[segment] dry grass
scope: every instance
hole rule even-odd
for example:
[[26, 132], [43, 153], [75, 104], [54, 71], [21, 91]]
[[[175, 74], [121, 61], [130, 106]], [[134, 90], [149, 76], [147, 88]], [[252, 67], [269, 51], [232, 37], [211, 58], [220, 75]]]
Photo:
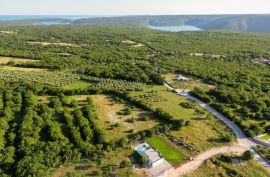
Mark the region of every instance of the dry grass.
[[52, 97], [53, 99], [53, 96], [38, 96], [37, 100], [39, 103], [43, 103], [48, 104], [50, 101]]
[[8, 34], [13, 35], [17, 34], [17, 32], [11, 31], [0, 31], [1, 34]]
[[[108, 166], [119, 166], [122, 161], [127, 158], [128, 158], [129, 153], [127, 149], [120, 149], [118, 150], [105, 153], [107, 154], [106, 157], [108, 158], [104, 158], [100, 159], [102, 163], [97, 166], [95, 164], [91, 165], [88, 164], [90, 163], [80, 164], [66, 164], [60, 167], [54, 171], [53, 172], [51, 176], [54, 177], [62, 177], [66, 175], [69, 173], [73, 174], [74, 176], [78, 175], [79, 176], [99, 176], [97, 175], [92, 175], [94, 171], [98, 171], [102, 172], [100, 168]], [[133, 170], [133, 168], [121, 168], [119, 169], [115, 169], [115, 173], [119, 176], [131, 176], [129, 177], [137, 176]]]
[[21, 58], [5, 57], [0, 57], [0, 64], [9, 64], [7, 63], [11, 61], [15, 62], [15, 64], [23, 63], [27, 63], [36, 62], [40, 60], [27, 59]]
[[132, 45], [132, 47], [137, 48], [145, 46], [141, 43], [138, 43], [134, 41], [128, 40], [123, 41], [121, 42], [127, 44]]
[[246, 162], [245, 161], [241, 163], [235, 165], [229, 162], [222, 162], [218, 164], [213, 162], [213, 161], [215, 157], [211, 159], [206, 161], [200, 168], [195, 171], [190, 173], [190, 174], [185, 175], [185, 177], [208, 177], [206, 176], [225, 177], [237, 176], [248, 177], [269, 177], [270, 173], [260, 164], [255, 160], [251, 160]]
[[122, 41], [122, 43], [131, 44], [136, 44], [136, 42], [134, 41], [128, 40], [124, 40], [126, 41]]
[[48, 69], [40, 68], [32, 68], [18, 67], [5, 66], [1, 66], [0, 69], [2, 70], [6, 70], [19, 71], [23, 71], [28, 72], [26, 71], [30, 72], [31, 70], [31, 72], [34, 71], [48, 71]]
[[[147, 112], [136, 108], [132, 109], [131, 114], [129, 115], [118, 115], [119, 112], [124, 109], [128, 107], [127, 103], [115, 103], [110, 96], [100, 95], [94, 95], [90, 97], [92, 97], [95, 104], [99, 121], [100, 126], [106, 130], [107, 135], [108, 139], [119, 138], [123, 136], [128, 134], [132, 128], [135, 132], [143, 130], [148, 129], [154, 126], [158, 123], [154, 115], [150, 114]], [[134, 123], [131, 123], [127, 121], [134, 117]], [[145, 117], [148, 119], [145, 121], [139, 120], [143, 117]], [[118, 126], [114, 125], [118, 124]]]
[[134, 48], [143, 47], [144, 45], [140, 43], [137, 44], [133, 46]]
[[70, 43], [58, 42], [36, 42], [28, 41], [27, 43], [31, 45], [37, 45], [48, 46], [52, 46], [50, 45], [54, 46], [58, 46], [69, 47], [79, 47], [79, 45]]

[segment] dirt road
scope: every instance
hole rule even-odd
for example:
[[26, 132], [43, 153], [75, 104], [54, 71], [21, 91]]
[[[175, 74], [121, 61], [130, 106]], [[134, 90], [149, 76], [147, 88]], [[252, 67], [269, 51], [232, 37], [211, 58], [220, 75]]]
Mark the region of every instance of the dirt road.
[[240, 144], [236, 143], [232, 144], [234, 145], [215, 148], [211, 149], [203, 153], [196, 156], [193, 160], [186, 163], [178, 168], [175, 169], [173, 168], [167, 172], [167, 176], [170, 177], [178, 177], [193, 171], [197, 169], [201, 166], [204, 161], [210, 158], [215, 155], [223, 153], [224, 154], [237, 154], [239, 155], [246, 151], [246, 149], [238, 145]]

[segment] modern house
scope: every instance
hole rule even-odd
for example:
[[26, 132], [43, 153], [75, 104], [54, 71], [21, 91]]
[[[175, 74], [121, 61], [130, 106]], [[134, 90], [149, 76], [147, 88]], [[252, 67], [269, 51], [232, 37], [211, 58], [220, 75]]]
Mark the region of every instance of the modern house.
[[164, 158], [159, 154], [161, 153], [158, 153], [158, 151], [151, 147], [146, 143], [142, 143], [135, 147], [136, 152], [140, 154], [141, 156], [146, 158], [148, 160], [147, 165], [151, 168], [155, 167], [159, 165], [164, 162]]
[[175, 79], [177, 81], [187, 81], [188, 79], [188, 78], [181, 75], [177, 75]]

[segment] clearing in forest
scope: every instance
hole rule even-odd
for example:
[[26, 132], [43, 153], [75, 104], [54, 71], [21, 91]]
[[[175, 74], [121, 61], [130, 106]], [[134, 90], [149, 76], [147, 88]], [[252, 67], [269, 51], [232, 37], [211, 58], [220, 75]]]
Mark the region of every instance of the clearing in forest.
[[234, 135], [225, 125], [208, 113], [202, 108], [193, 102], [173, 92], [169, 91], [163, 86], [145, 86], [143, 91], [130, 92], [130, 96], [136, 99], [141, 101], [146, 104], [150, 107], [154, 109], [159, 108], [168, 113], [172, 115], [174, 119], [183, 119], [189, 121], [189, 125], [185, 126], [178, 131], [173, 131], [169, 134], [178, 142], [181, 142], [185, 144], [189, 147], [191, 151], [195, 153], [202, 152], [208, 149], [216, 146], [220, 146], [229, 143], [224, 140], [227, 138], [233, 140]]
[[126, 40], [121, 42], [127, 44], [132, 45], [132, 47], [136, 48], [145, 46], [141, 43], [136, 42], [131, 40]]
[[169, 73], [166, 74], [162, 76], [165, 78], [166, 82], [170, 84], [173, 88], [178, 89], [182, 89], [191, 90], [197, 87], [206, 91], [212, 89], [216, 87], [213, 85], [204, 83], [203, 81], [199, 79], [195, 79], [190, 77], [186, 77], [189, 79], [185, 80], [177, 80], [177, 74]]
[[0, 64], [8, 64], [10, 62], [14, 62], [16, 64], [23, 63], [27, 63], [38, 62], [39, 60], [28, 59], [22, 58], [7, 57], [4, 57], [0, 56]]
[[98, 118], [98, 122], [103, 129], [105, 129], [106, 135], [108, 140], [116, 138], [119, 138], [128, 134], [133, 133], [151, 128], [158, 124], [157, 118], [153, 115], [147, 112], [132, 106], [129, 106], [127, 102], [121, 100], [117, 100], [111, 96], [101, 95], [91, 95], [92, 98], [96, 107], [97, 116]]
[[[128, 158], [128, 151], [125, 149], [117, 149], [119, 150], [111, 151], [106, 153], [106, 158], [99, 158], [100, 162], [102, 165], [97, 166], [93, 163], [90, 162], [86, 163], [69, 164], [62, 166], [61, 166], [52, 173], [51, 177], [59, 177], [74, 176], [78, 176], [78, 174], [81, 176], [102, 176], [102, 168], [108, 166], [112, 166], [119, 167], [122, 161]], [[132, 167], [124, 167], [126, 168], [120, 167], [122, 168], [116, 168], [114, 169], [116, 174], [118, 174], [118, 176], [122, 176], [137, 177], [137, 176], [133, 170]]]
[[0, 31], [0, 34], [4, 34], [15, 35], [17, 34], [17, 32], [11, 31]]
[[79, 47], [79, 45], [70, 43], [60, 42], [38, 42], [28, 41], [27, 44], [34, 45], [50, 46], [55, 46], [70, 47]]
[[0, 66], [0, 70], [13, 71], [20, 71], [29, 72], [38, 71], [36, 72], [43, 71], [48, 71], [48, 69], [42, 68], [35, 68], [21, 67], [4, 66]]

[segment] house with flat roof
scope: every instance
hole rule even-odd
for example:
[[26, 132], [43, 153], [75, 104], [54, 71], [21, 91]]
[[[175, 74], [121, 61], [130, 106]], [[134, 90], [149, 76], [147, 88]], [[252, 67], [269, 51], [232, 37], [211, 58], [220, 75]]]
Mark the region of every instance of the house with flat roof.
[[188, 78], [184, 76], [179, 74], [179, 75], [176, 76], [175, 80], [178, 81], [187, 81], [188, 79]]
[[140, 155], [144, 157], [148, 160], [147, 165], [152, 168], [153, 167], [155, 167], [161, 164], [162, 162], [163, 164], [164, 159], [158, 151], [151, 147], [146, 143], [143, 143], [135, 147], [136, 152], [140, 154]]

